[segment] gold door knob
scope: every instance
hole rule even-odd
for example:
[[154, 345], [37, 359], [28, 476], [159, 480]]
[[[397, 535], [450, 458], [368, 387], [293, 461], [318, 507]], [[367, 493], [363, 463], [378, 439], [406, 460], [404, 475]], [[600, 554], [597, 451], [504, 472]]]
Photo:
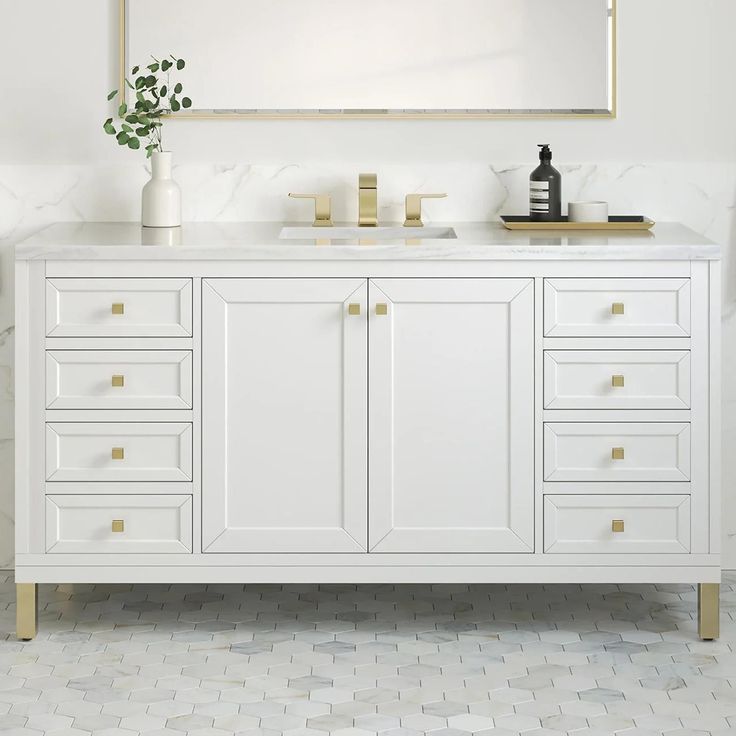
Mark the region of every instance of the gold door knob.
[[611, 379], [611, 383], [612, 387], [624, 387], [625, 383], [624, 375], [613, 375]]
[[111, 451], [111, 458], [114, 460], [124, 460], [124, 448], [120, 447], [113, 447]]
[[111, 381], [112, 387], [124, 387], [124, 375], [113, 375]]
[[611, 456], [612, 460], [624, 460], [625, 452], [623, 447], [614, 447], [611, 451]]
[[611, 313], [614, 315], [624, 315], [625, 309], [624, 303], [613, 303], [611, 309]]
[[112, 532], [117, 533], [124, 533], [124, 520], [113, 520], [111, 526]]
[[124, 303], [113, 303], [111, 307], [111, 313], [114, 315], [124, 315]]
[[614, 519], [611, 523], [611, 528], [613, 533], [624, 533], [625, 527], [624, 520]]
[[358, 303], [352, 303], [348, 305], [348, 314], [352, 316], [359, 316], [361, 313], [361, 305]]
[[380, 303], [376, 304], [376, 315], [380, 316], [384, 316], [388, 314], [388, 305], [385, 303]]

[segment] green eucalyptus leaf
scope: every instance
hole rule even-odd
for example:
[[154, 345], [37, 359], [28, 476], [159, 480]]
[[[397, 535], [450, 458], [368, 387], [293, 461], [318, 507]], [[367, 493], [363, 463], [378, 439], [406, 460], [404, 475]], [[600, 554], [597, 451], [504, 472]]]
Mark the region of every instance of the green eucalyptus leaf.
[[135, 130], [135, 134], [140, 137], [145, 137], [149, 135], [150, 133], [150, 128], [147, 126], [143, 126], [145, 127], [140, 127]]
[[133, 132], [133, 128], [129, 125], [125, 123], [121, 124], [121, 128], [124, 132], [129, 133]]
[[119, 145], [126, 145], [131, 137], [126, 133], [122, 131], [117, 134], [116, 138]]
[[123, 118], [126, 114], [128, 109], [127, 105], [124, 101], [119, 107], [118, 110], [118, 115]]
[[128, 147], [133, 150], [138, 150], [140, 147], [140, 141], [136, 138], [130, 138], [127, 143]]
[[182, 59], [178, 59], [176, 63], [177, 70], [179, 70], [180, 71], [184, 69], [185, 65], [185, 61]]
[[166, 97], [167, 95], [168, 89], [166, 85], [162, 85], [160, 89], [160, 96], [162, 97]]
[[150, 75], [145, 78], [145, 86], [149, 88], [155, 86], [157, 82], [156, 78], [154, 75]]
[[138, 117], [136, 114], [130, 113], [132, 114], [126, 115], [124, 119], [127, 123], [134, 124], [138, 122]]
[[182, 92], [183, 88], [181, 83], [177, 83], [174, 88], [174, 92], [177, 94], [179, 94]]
[[192, 106], [192, 102], [190, 98], [188, 97], [184, 97], [181, 102], [182, 106], [186, 109], [190, 108]]
[[135, 79], [135, 88], [138, 89], [142, 89], [145, 85], [145, 77], [141, 76], [140, 76]]
[[118, 90], [114, 90], [110, 92], [107, 97], [107, 100], [110, 101], [118, 94]]
[[134, 89], [134, 85], [126, 78], [125, 80], [125, 84], [131, 89]]
[[134, 75], [138, 73], [140, 69], [141, 68], [137, 65], [132, 68], [132, 74]]
[[117, 132], [113, 124], [111, 118], [103, 123], [103, 128], [105, 132], [109, 135], [116, 135]]
[[161, 70], [165, 72], [169, 70], [172, 66], [171, 62], [165, 59], [161, 63]]
[[159, 68], [159, 64], [158, 63], [154, 63], [147, 66], [147, 69], [154, 73], [158, 72]]

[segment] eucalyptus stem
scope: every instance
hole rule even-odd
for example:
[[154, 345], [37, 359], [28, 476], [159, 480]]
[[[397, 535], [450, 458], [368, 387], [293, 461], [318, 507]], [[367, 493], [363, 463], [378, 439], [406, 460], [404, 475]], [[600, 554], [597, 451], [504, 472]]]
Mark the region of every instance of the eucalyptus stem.
[[[152, 56], [153, 61], [145, 67], [146, 72], [141, 72], [141, 67], [137, 65], [131, 68], [131, 79], [125, 78], [125, 86], [134, 92], [136, 100], [131, 110], [125, 100], [125, 87], [121, 92], [121, 101], [117, 112], [121, 120], [117, 125], [112, 118], [107, 118], [102, 125], [107, 134], [115, 136], [119, 145], [138, 151], [142, 141], [148, 158], [155, 151], [163, 151], [163, 118], [191, 107], [192, 103], [190, 97], [182, 96], [183, 86], [179, 81], [171, 87], [171, 70], [175, 67], [178, 72], [185, 68], [185, 60], [169, 55], [160, 60]], [[107, 101], [112, 101], [118, 94], [118, 90], [113, 90], [108, 94]]]

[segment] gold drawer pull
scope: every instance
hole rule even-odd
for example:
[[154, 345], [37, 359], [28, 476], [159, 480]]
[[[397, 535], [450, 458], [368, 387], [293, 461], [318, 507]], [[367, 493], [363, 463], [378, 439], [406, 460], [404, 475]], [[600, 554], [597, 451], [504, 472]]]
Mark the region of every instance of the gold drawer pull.
[[113, 375], [111, 381], [112, 387], [124, 387], [124, 375]]
[[612, 387], [617, 388], [624, 387], [625, 383], [624, 375], [613, 375], [611, 379], [611, 383]]
[[614, 519], [611, 523], [611, 528], [613, 533], [623, 533], [625, 530], [625, 525], [624, 520]]
[[124, 315], [124, 303], [113, 303], [111, 307], [111, 311], [113, 315]]
[[624, 303], [617, 303], [612, 303], [611, 312], [614, 315], [624, 315], [625, 311], [625, 307]]
[[388, 305], [385, 303], [380, 303], [376, 304], [376, 315], [380, 316], [384, 316], [388, 314]]
[[124, 520], [112, 520], [111, 528], [112, 532], [117, 533], [122, 533], [125, 531], [124, 526]]
[[612, 460], [624, 460], [625, 452], [623, 447], [614, 447], [611, 451], [611, 456]]
[[120, 447], [113, 447], [111, 453], [111, 458], [114, 460], [124, 460], [124, 448]]
[[348, 307], [348, 314], [352, 316], [359, 316], [361, 312], [361, 305], [358, 303], [351, 303]]

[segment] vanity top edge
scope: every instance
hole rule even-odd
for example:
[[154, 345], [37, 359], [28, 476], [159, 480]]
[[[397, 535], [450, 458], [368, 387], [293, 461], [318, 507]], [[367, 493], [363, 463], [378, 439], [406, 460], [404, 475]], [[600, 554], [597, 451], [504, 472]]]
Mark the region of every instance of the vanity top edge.
[[370, 227], [360, 240], [330, 240], [328, 228], [315, 228], [315, 238], [285, 240], [278, 237], [282, 227], [294, 223], [252, 222], [190, 222], [176, 228], [143, 228], [135, 222], [59, 222], [50, 225], [14, 246], [16, 260], [395, 260], [511, 260], [515, 259], [558, 260], [718, 260], [721, 256], [720, 246], [679, 223], [658, 223], [652, 231], [581, 231], [577, 232], [509, 231], [499, 222], [432, 223], [433, 227], [452, 227], [458, 236], [454, 239], [421, 239], [415, 230], [407, 232], [406, 240], [371, 240]]

